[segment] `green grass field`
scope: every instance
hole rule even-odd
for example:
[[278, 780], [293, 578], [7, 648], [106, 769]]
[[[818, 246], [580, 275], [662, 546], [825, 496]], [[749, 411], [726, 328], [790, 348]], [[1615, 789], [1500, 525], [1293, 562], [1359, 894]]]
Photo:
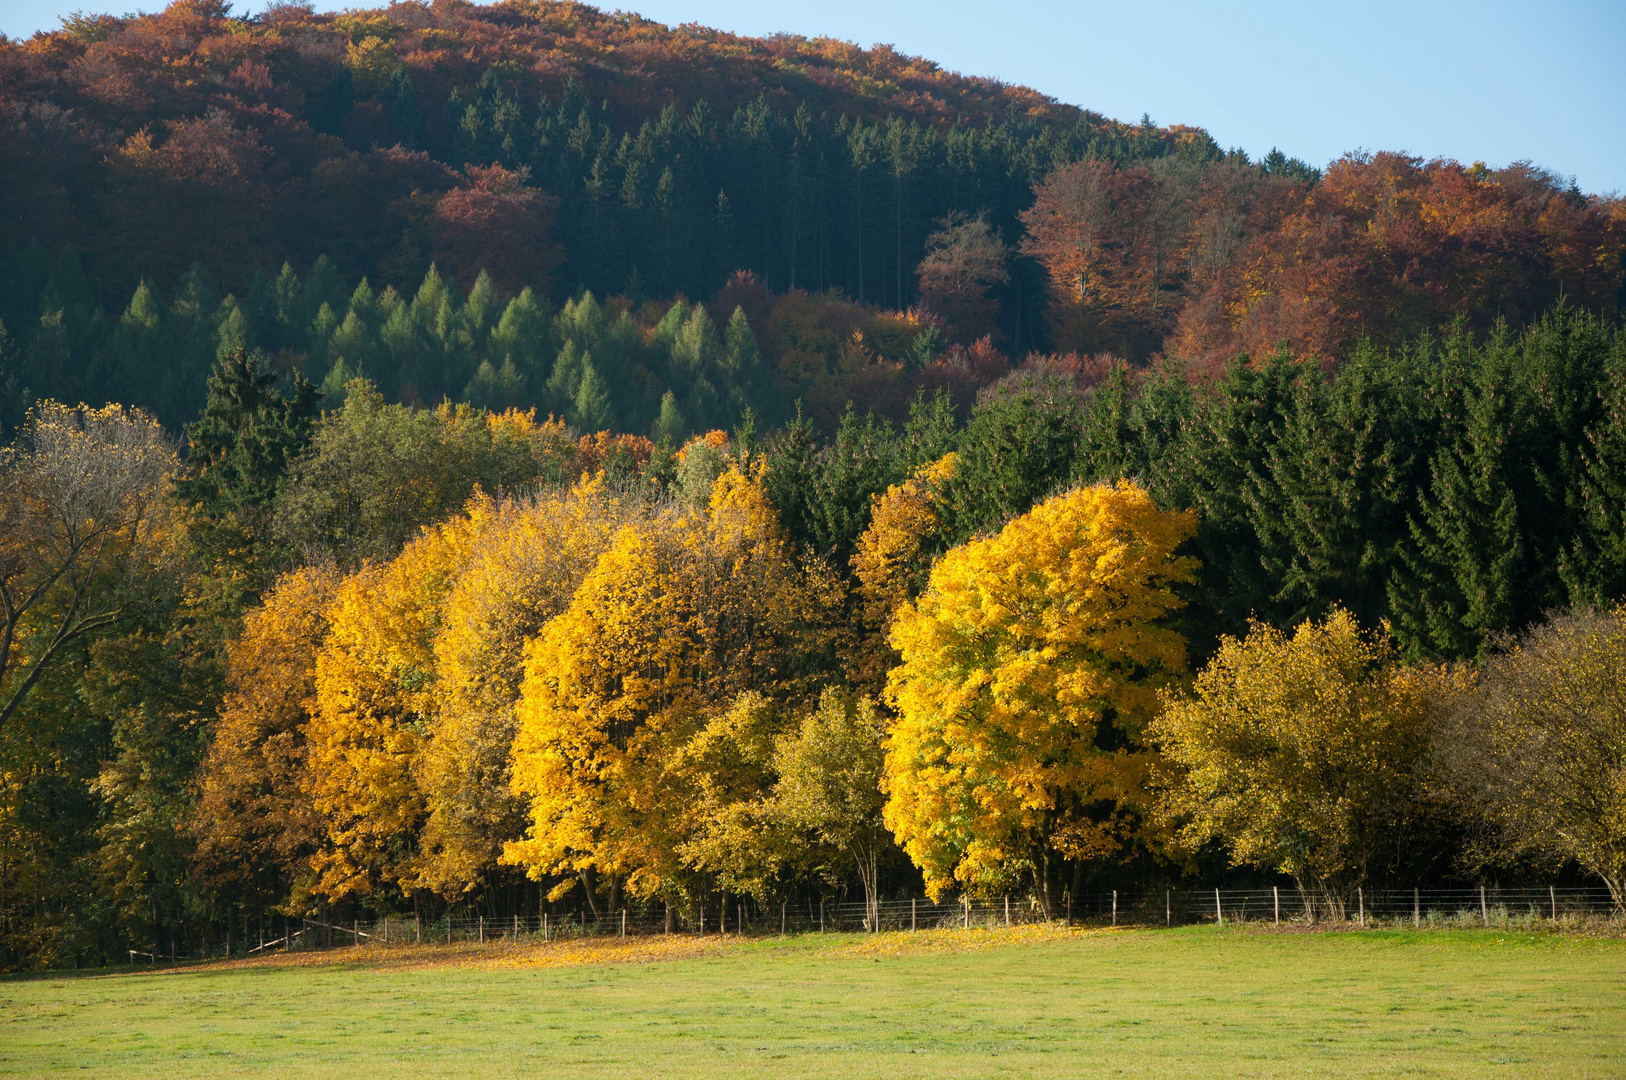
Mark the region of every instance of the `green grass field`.
[[976, 931], [858, 938], [810, 937], [668, 947], [658, 943], [382, 950], [168, 972], [0, 980], [0, 1074], [31, 1076], [388, 1078], [392, 1077], [1010, 1077], [1542, 1077], [1546, 1080], [1626, 1076], [1626, 940], [1493, 931], [1267, 933], [1194, 929], [1122, 932]]

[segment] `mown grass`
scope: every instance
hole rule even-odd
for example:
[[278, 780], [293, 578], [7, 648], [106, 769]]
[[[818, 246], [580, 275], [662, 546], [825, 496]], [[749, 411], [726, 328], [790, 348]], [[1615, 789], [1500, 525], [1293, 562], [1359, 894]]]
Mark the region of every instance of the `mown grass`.
[[1121, 932], [979, 931], [729, 942], [556, 943], [545, 946], [381, 949], [171, 972], [15, 979], [0, 982], [0, 1073], [32, 1076], [385, 1078], [390, 1077], [1046, 1077], [1619, 1077], [1626, 1073], [1626, 940], [1496, 930], [1297, 934], [1191, 929]]

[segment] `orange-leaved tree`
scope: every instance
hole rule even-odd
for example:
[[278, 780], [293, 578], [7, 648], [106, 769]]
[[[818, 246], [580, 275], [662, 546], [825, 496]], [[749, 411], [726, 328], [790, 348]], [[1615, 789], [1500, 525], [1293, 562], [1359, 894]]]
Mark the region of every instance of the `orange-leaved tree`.
[[317, 849], [323, 826], [306, 794], [308, 762], [305, 729], [314, 705], [316, 656], [328, 631], [328, 609], [340, 580], [336, 572], [320, 568], [303, 568], [281, 576], [258, 607], [245, 614], [242, 634], [227, 648], [227, 691], [220, 708], [214, 735], [199, 775], [199, 798], [187, 829], [196, 840], [194, 859], [205, 881], [217, 888], [240, 887], [248, 895], [272, 903], [291, 893], [297, 901], [310, 885], [310, 859]]
[[1163, 688], [1184, 675], [1186, 640], [1165, 622], [1182, 604], [1173, 587], [1193, 579], [1194, 561], [1175, 552], [1196, 530], [1194, 514], [1160, 511], [1143, 488], [1125, 481], [1115, 486], [1082, 487], [1052, 498], [1010, 522], [999, 534], [955, 547], [939, 560], [920, 599], [898, 611], [890, 639], [903, 658], [888, 678], [887, 699], [896, 714], [885, 761], [886, 823], [923, 873], [929, 893], [937, 897], [957, 882], [967, 891], [986, 893], [1030, 876], [1043, 903], [1053, 904], [1050, 870], [1057, 856], [1082, 860], [1116, 853], [1141, 812], [1150, 757], [1139, 742]]

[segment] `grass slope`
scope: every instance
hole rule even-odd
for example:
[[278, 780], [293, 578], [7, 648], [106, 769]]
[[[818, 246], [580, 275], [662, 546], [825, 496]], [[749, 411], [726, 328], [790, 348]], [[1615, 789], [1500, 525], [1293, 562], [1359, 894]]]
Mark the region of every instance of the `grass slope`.
[[709, 943], [673, 942], [365, 951], [351, 963], [294, 959], [156, 974], [16, 979], [0, 982], [0, 1073], [32, 1076], [213, 1077], [254, 1076], [346, 1077], [931, 1077], [1601, 1077], [1622, 1075], [1626, 1058], [1626, 941], [1487, 931], [1279, 934], [1185, 930], [1088, 933], [1034, 930]]

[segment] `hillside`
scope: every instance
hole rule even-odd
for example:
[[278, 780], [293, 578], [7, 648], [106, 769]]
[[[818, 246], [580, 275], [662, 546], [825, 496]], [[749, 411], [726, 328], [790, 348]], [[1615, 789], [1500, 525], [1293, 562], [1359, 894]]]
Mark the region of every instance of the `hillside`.
[[[0, 424], [12, 424], [35, 396], [138, 402], [177, 427], [202, 407], [205, 374], [221, 351], [241, 344], [320, 382], [362, 372], [400, 400], [531, 405], [648, 434], [669, 392], [686, 429], [736, 422], [745, 403], [776, 422], [800, 399], [827, 425], [852, 398], [897, 416], [919, 388], [948, 385], [965, 396], [1031, 351], [1114, 353], [1137, 363], [1169, 351], [1202, 369], [1282, 342], [1335, 358], [1364, 335], [1390, 344], [1464, 316], [1479, 330], [1501, 317], [1522, 325], [1559, 298], [1612, 316], [1620, 300], [1626, 220], [1620, 201], [1586, 196], [1532, 165], [1497, 170], [1383, 154], [1335, 161], [1327, 175], [1276, 152], [1260, 163], [1221, 148], [1201, 129], [1121, 123], [1020, 87], [953, 73], [891, 49], [787, 36], [755, 39], [551, 1], [405, 4], [332, 16], [287, 3], [241, 18], [218, 0], [180, 0], [154, 16], [71, 16], [59, 32], [0, 43], [0, 286]], [[553, 325], [561, 305], [588, 289], [622, 336], [594, 356], [612, 397], [605, 410], [577, 410], [585, 365], [555, 371], [570, 330]], [[737, 307], [761, 349], [761, 386], [741, 392], [736, 372], [706, 370]], [[676, 297], [709, 301], [691, 364], [673, 360], [663, 324]], [[525, 341], [490, 344], [510, 300], [529, 287]]]

